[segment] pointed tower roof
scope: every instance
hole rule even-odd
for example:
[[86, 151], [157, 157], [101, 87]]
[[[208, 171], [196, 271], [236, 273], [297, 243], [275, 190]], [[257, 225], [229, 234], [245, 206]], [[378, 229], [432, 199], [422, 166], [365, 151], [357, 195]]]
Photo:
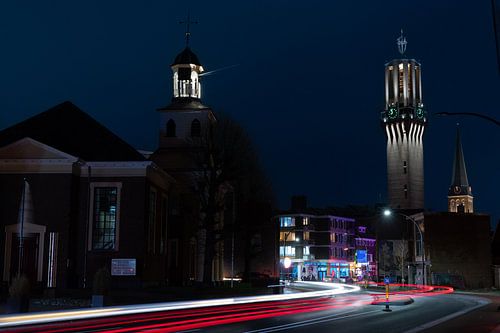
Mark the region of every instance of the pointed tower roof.
[[459, 128], [457, 126], [457, 129], [455, 155], [453, 167], [452, 180], [451, 186], [469, 186], [465, 164], [460, 135]]
[[182, 64], [192, 64], [196, 65], [201, 66], [201, 63], [196, 55], [187, 45], [184, 50], [175, 57], [174, 61], [171, 66]]

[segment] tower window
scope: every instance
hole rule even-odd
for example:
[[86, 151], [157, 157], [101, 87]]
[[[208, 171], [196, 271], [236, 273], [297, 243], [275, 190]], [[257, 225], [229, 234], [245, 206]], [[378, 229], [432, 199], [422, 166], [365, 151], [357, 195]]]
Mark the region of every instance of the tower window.
[[407, 174], [407, 163], [405, 160], [403, 163], [403, 170], [404, 174]]
[[180, 67], [178, 71], [179, 75], [179, 80], [190, 80], [191, 78], [191, 68]]
[[194, 119], [192, 122], [191, 127], [191, 136], [194, 137], [200, 137], [201, 135], [201, 124], [199, 120], [198, 119]]
[[404, 194], [406, 200], [408, 197], [408, 189], [406, 183], [404, 186]]
[[169, 137], [175, 137], [176, 135], [176, 125], [174, 120], [172, 119], [171, 119], [167, 122], [166, 129], [166, 136]]

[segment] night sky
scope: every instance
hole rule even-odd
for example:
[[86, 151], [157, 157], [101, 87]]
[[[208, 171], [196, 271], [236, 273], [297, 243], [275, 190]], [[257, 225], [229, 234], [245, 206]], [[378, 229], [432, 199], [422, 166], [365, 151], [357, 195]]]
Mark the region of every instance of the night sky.
[[[387, 200], [385, 136], [379, 121], [379, 112], [384, 108], [384, 63], [398, 56], [396, 40], [402, 27], [408, 39], [407, 56], [422, 62], [423, 98], [428, 112], [480, 112], [500, 119], [500, 78], [497, 67], [490, 1], [431, 0], [353, 1], [262, 1], [3, 1], [0, 5], [1, 64], [0, 87], [0, 128], [5, 128], [66, 100], [70, 100], [138, 149], [155, 150], [160, 116], [155, 110], [169, 103], [171, 96], [171, 62], [184, 46], [184, 26], [179, 24], [190, 8], [192, 18], [200, 22], [192, 27], [191, 47], [208, 71], [231, 65], [239, 65], [204, 78], [202, 100], [217, 112], [224, 112], [243, 124], [255, 142], [281, 207], [287, 209], [292, 194], [306, 194], [312, 206], [377, 203]], [[476, 212], [491, 213], [495, 222], [500, 216], [500, 128], [479, 118], [431, 116], [424, 138], [426, 209], [446, 211], [447, 192], [451, 179], [456, 123], [460, 122], [469, 181], [472, 187]]]

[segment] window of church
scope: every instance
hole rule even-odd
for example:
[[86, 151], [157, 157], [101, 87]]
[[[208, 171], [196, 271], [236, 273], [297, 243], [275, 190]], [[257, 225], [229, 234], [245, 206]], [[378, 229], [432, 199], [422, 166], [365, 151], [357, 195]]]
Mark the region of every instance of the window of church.
[[200, 137], [201, 135], [201, 124], [199, 120], [198, 119], [194, 119], [192, 122], [191, 127], [191, 137]]
[[148, 227], [148, 252], [153, 253], [155, 253], [156, 247], [156, 206], [157, 192], [153, 189], [151, 189], [149, 199], [149, 216]]
[[164, 254], [166, 249], [167, 231], [167, 205], [168, 203], [166, 195], [162, 195], [161, 204], [161, 215], [160, 236], [160, 254]]
[[167, 122], [166, 129], [166, 136], [169, 137], [176, 137], [176, 125], [174, 120], [172, 119], [171, 119]]
[[117, 212], [118, 200], [118, 187], [96, 187], [94, 190], [92, 236], [92, 250], [114, 250], [116, 247]]

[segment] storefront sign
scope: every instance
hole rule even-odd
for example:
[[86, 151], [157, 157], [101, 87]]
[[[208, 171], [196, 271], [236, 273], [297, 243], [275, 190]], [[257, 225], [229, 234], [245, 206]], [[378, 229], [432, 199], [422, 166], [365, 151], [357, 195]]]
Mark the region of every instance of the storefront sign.
[[365, 250], [357, 250], [356, 253], [356, 259], [357, 263], [367, 263], [367, 251]]
[[114, 276], [135, 276], [136, 274], [136, 259], [112, 259], [111, 266], [111, 275]]

